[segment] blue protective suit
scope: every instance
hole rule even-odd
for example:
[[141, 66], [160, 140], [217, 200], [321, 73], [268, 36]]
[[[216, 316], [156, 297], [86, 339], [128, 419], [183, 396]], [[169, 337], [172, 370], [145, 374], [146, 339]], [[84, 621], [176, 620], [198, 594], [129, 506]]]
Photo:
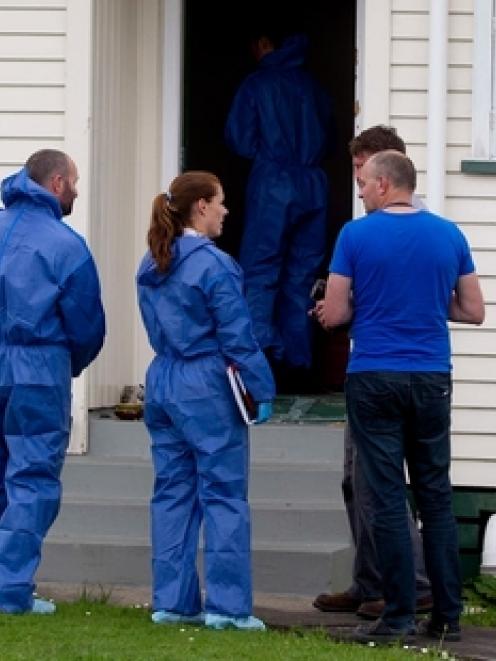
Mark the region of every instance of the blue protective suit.
[[252, 610], [252, 591], [250, 557], [250, 513], [247, 498], [249, 459], [248, 432], [235, 403], [226, 374], [226, 366], [234, 362], [256, 401], [270, 401], [274, 396], [274, 384], [268, 364], [253, 336], [250, 317], [242, 293], [241, 272], [236, 263], [205, 237], [184, 235], [175, 241], [172, 264], [166, 273], [159, 273], [150, 254], [145, 256], [137, 276], [139, 304], [150, 342], [156, 355], [149, 367], [146, 380], [145, 421], [151, 436], [155, 479], [151, 508], [152, 536], [153, 608], [191, 616], [202, 610], [196, 562], [200, 522], [204, 522], [204, 566], [207, 612], [246, 617]]
[[70, 433], [71, 377], [79, 375], [98, 353], [103, 343], [105, 328], [98, 278], [93, 260], [83, 239], [63, 222], [59, 202], [52, 194], [31, 180], [24, 169], [2, 182], [2, 199], [6, 208], [0, 212], [0, 611], [15, 613], [31, 610], [33, 600], [33, 577], [39, 563], [42, 541], [58, 513], [61, 496], [60, 474]]
[[312, 306], [310, 290], [326, 253], [327, 243], [327, 178], [319, 164], [329, 145], [332, 134], [332, 110], [330, 98], [320, 85], [303, 69], [307, 40], [303, 35], [296, 35], [286, 40], [280, 48], [266, 55], [260, 60], [259, 68], [242, 83], [234, 99], [226, 124], [225, 138], [229, 147], [239, 155], [254, 160], [246, 191], [245, 221], [240, 254], [240, 263], [245, 273], [246, 295], [253, 320], [255, 334], [262, 348], [270, 350], [273, 356], [295, 367], [309, 367], [311, 363], [311, 322], [306, 313]]

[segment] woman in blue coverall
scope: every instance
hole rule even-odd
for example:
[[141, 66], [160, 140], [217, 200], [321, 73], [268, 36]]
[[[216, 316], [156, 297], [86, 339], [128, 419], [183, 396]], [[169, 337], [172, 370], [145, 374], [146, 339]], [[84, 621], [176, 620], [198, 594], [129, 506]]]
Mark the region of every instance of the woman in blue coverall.
[[[148, 238], [149, 250], [142, 261], [137, 277], [139, 305], [150, 342], [156, 354], [148, 369], [146, 381], [145, 421], [150, 434], [155, 477], [151, 509], [152, 539], [153, 609], [152, 620], [156, 623], [183, 622], [203, 622], [213, 628], [264, 629], [263, 623], [252, 615], [250, 512], [247, 498], [249, 459], [247, 426], [243, 422], [228, 381], [225, 367], [234, 363], [257, 404], [258, 423], [270, 418], [274, 387], [270, 368], [254, 337], [246, 303], [243, 297], [240, 267], [210, 240], [220, 235], [227, 210], [223, 204], [224, 196], [220, 182], [212, 173], [191, 171], [173, 179], [169, 192], [158, 195], [154, 201]], [[204, 524], [204, 566], [206, 597], [203, 613], [196, 562], [200, 523]]]

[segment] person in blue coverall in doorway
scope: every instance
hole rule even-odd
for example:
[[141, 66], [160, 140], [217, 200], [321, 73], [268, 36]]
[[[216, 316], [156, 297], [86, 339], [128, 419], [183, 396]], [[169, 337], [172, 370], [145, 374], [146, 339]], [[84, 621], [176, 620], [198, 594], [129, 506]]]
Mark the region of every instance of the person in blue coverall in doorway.
[[0, 612], [52, 614], [56, 605], [46, 600], [34, 598], [33, 578], [40, 561], [42, 543], [59, 510], [61, 497], [60, 475], [70, 434], [71, 377], [77, 377], [101, 350], [105, 333], [105, 322], [96, 267], [84, 240], [62, 220], [70, 214], [77, 194], [76, 185], [78, 177], [76, 165], [65, 153], [54, 150], [42, 150], [32, 155], [21, 170], [2, 181], [1, 194], [5, 209], [0, 211], [0, 591]]
[[300, 386], [308, 376], [312, 361], [312, 325], [307, 313], [312, 306], [310, 291], [327, 251], [327, 234], [328, 183], [326, 175], [320, 164], [323, 157], [330, 150], [334, 136], [333, 109], [331, 98], [326, 91], [304, 68], [308, 40], [304, 34], [295, 34], [284, 39], [278, 27], [280, 19], [272, 25], [270, 19], [252, 35], [252, 51], [258, 62], [258, 69], [247, 77], [238, 89], [229, 112], [225, 128], [225, 139], [229, 148], [237, 154], [253, 161], [245, 198], [245, 218], [240, 253], [240, 262], [245, 274], [246, 297], [253, 320], [255, 334], [281, 381], [297, 380]]
[[[156, 623], [201, 622], [212, 628], [264, 629], [264, 624], [252, 614], [250, 511], [247, 498], [249, 465], [248, 430], [237, 407], [226, 373], [227, 366], [234, 364], [257, 405], [257, 423], [270, 418], [275, 388], [270, 368], [255, 339], [247, 306], [242, 294], [242, 274], [234, 260], [215, 246], [211, 239], [220, 235], [227, 210], [223, 204], [224, 194], [218, 178], [207, 172], [189, 171], [174, 179], [168, 192], [158, 195], [154, 200], [148, 239], [149, 249], [140, 266], [137, 276], [139, 306], [150, 342], [156, 354], [147, 371], [145, 394], [145, 421], [150, 434], [155, 478], [151, 505], [153, 600], [152, 620]], [[201, 520], [204, 524], [204, 565], [206, 596], [203, 613], [196, 562]]]

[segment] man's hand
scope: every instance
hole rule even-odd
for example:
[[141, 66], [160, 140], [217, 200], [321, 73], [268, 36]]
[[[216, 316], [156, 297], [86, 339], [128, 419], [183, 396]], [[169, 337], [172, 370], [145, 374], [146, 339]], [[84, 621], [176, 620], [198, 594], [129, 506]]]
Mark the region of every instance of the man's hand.
[[325, 328], [327, 328], [324, 317], [324, 300], [321, 300], [316, 303], [315, 307], [311, 309], [308, 313], [309, 316], [315, 319]]

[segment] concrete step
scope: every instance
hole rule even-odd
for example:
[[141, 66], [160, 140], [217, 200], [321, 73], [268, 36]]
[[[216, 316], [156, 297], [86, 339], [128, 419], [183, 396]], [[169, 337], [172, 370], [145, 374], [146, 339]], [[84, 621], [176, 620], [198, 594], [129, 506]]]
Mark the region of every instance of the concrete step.
[[[288, 462], [292, 461], [315, 462], [325, 461], [343, 463], [343, 425], [339, 423], [327, 424], [307, 424], [300, 422], [290, 424], [266, 424], [250, 428], [250, 448], [252, 461], [278, 460]], [[150, 455], [148, 434], [143, 421], [121, 421], [106, 410], [92, 412], [89, 417], [90, 453], [92, 457], [128, 457], [149, 459]]]
[[[251, 501], [252, 513], [252, 539], [257, 543], [277, 544], [282, 542], [299, 543], [347, 543], [349, 534], [344, 508], [340, 502], [333, 503], [326, 500], [307, 501], [302, 503], [271, 500], [257, 500]], [[65, 497], [59, 515], [51, 531], [54, 536], [80, 536], [82, 540], [88, 535], [93, 537], [110, 535], [134, 538], [147, 538], [149, 534], [149, 499], [127, 498], [110, 499]]]
[[[83, 542], [79, 538], [59, 537], [51, 534], [45, 543], [42, 562], [37, 573], [37, 580], [61, 583], [112, 585], [149, 585], [151, 581], [151, 553], [148, 540], [144, 538], [124, 538], [117, 536], [111, 536], [92, 538], [87, 536]], [[284, 544], [269, 548], [255, 543], [252, 554], [253, 578], [255, 591], [282, 594], [298, 594], [313, 597], [319, 592], [329, 589], [331, 582], [333, 591], [346, 589], [351, 563], [351, 551], [349, 546], [340, 544], [318, 544], [306, 547]], [[202, 575], [202, 553], [198, 559], [199, 570]]]
[[[67, 457], [62, 475], [65, 498], [88, 497], [97, 498], [150, 498], [153, 486], [153, 470], [149, 460], [134, 458], [79, 456]], [[292, 501], [321, 500], [339, 500], [341, 496], [342, 465], [329, 461], [311, 462], [284, 462], [273, 459], [265, 461], [252, 461], [250, 473], [250, 493], [253, 498], [265, 500], [271, 499]]]

